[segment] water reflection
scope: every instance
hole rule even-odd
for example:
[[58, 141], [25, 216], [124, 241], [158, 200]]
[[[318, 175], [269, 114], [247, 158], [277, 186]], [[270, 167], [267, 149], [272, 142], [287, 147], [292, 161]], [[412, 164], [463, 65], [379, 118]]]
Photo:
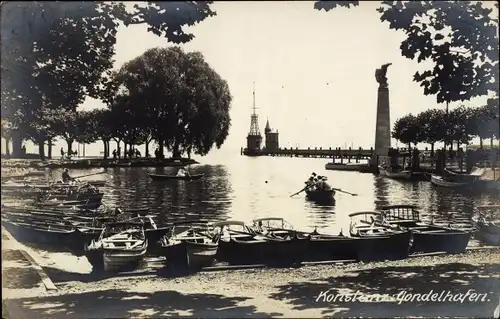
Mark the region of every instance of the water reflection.
[[[454, 211], [470, 217], [475, 205], [500, 204], [498, 193], [492, 192], [488, 193], [484, 192], [467, 193], [435, 187], [428, 182], [413, 182], [397, 181], [371, 175], [352, 172], [324, 171], [325, 160], [317, 159], [285, 158], [274, 158], [270, 157], [252, 158], [235, 156], [221, 165], [196, 165], [189, 168], [192, 174], [206, 174], [202, 179], [190, 181], [179, 180], [163, 181], [152, 181], [146, 173], [176, 174], [177, 168], [110, 168], [106, 170], [107, 174], [92, 176], [87, 179], [107, 179], [108, 185], [103, 188], [105, 205], [131, 208], [147, 208], [151, 214], [158, 216], [158, 224], [183, 219], [200, 218], [211, 220], [235, 219], [249, 222], [255, 218], [272, 216], [285, 218], [298, 229], [311, 230], [315, 227], [321, 228], [322, 232], [337, 233], [342, 229], [346, 232], [349, 222], [348, 214], [355, 211], [372, 210], [384, 205], [403, 204], [415, 204], [419, 206], [423, 215]], [[300, 190], [313, 171], [326, 176], [333, 187], [360, 195], [356, 197], [337, 191], [335, 205], [320, 205], [306, 200], [304, 192], [290, 198], [290, 195]], [[91, 171], [71, 171], [72, 175], [94, 174], [98, 169]], [[55, 171], [52, 176], [60, 176], [60, 172]]]

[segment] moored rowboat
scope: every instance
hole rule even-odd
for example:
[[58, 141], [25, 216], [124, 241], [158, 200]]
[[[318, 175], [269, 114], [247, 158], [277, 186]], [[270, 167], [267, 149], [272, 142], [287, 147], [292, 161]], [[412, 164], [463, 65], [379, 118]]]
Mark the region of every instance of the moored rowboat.
[[155, 174], [147, 173], [149, 177], [153, 180], [196, 180], [200, 179], [205, 175], [203, 174], [197, 174], [181, 176], [171, 175]]

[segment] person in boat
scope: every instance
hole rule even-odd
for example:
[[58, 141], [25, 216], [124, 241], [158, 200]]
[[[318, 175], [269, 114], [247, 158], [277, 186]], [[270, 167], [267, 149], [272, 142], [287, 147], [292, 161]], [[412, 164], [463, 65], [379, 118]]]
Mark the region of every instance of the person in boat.
[[179, 169], [176, 176], [183, 177], [190, 176], [190, 175], [184, 167], [183, 167]]
[[62, 179], [63, 183], [68, 183], [72, 181], [74, 181], [74, 177], [73, 179], [69, 174], [69, 170], [66, 168], [62, 174]]

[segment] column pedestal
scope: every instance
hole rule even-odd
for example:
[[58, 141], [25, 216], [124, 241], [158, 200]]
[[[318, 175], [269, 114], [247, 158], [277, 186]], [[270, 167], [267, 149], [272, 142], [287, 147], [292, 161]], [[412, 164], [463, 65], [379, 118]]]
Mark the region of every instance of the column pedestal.
[[375, 137], [375, 152], [379, 157], [379, 163], [381, 164], [388, 161], [388, 153], [391, 146], [391, 129], [390, 118], [389, 95], [389, 89], [386, 87], [378, 87], [377, 108], [376, 128]]

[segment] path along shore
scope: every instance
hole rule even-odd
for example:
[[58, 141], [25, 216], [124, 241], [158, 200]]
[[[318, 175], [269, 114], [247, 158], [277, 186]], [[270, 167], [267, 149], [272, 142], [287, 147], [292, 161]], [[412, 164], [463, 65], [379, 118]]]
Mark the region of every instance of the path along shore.
[[193, 159], [183, 158], [177, 159], [171, 158], [167, 158], [163, 160], [157, 161], [153, 158], [141, 158], [119, 159], [118, 160], [97, 158], [76, 158], [71, 160], [52, 159], [43, 161], [34, 159], [2, 159], [2, 170], [6, 170], [15, 168], [20, 169], [34, 168], [38, 169], [49, 168], [53, 169], [62, 168], [70, 168], [77, 169], [119, 167], [180, 167], [199, 163]]
[[[60, 318], [133, 317], [144, 316], [150, 317], [171, 316], [223, 317], [241, 318], [246, 317], [335, 317], [358, 316], [383, 317], [408, 316], [430, 316], [493, 317], [494, 313], [500, 311], [500, 249], [470, 251], [465, 254], [414, 258], [395, 262], [384, 262], [360, 264], [325, 265], [280, 269], [258, 269], [212, 272], [201, 272], [190, 276], [173, 278], [154, 273], [132, 276], [119, 276], [98, 279], [85, 272], [69, 272], [70, 263], [84, 263], [83, 258], [68, 259], [62, 265], [49, 258], [50, 254], [44, 254], [18, 243], [2, 229], [2, 289], [4, 318]], [[58, 290], [48, 290], [46, 286], [51, 284], [44, 280], [33, 264], [38, 262]], [[418, 294], [443, 294], [441, 302], [422, 299]]]

